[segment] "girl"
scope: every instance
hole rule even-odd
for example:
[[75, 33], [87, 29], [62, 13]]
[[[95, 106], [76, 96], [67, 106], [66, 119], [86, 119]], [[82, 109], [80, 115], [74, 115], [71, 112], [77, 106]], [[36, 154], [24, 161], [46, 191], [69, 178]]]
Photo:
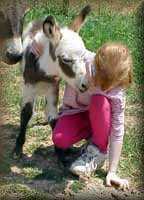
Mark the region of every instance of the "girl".
[[[100, 166], [101, 166], [107, 157], [108, 148], [108, 144], [110, 144], [109, 153], [109, 166], [108, 173], [106, 177], [106, 185], [110, 187], [112, 183], [116, 184], [123, 189], [129, 188], [129, 184], [127, 180], [119, 178], [116, 174], [122, 148], [124, 131], [124, 120], [125, 98], [125, 89], [132, 83], [132, 59], [128, 48], [121, 44], [117, 43], [105, 43], [98, 51], [96, 55], [89, 51], [85, 57], [86, 61], [87, 74], [90, 82], [90, 87], [88, 91], [84, 93], [79, 92], [67, 85], [64, 96], [62, 108], [56, 126], [53, 131], [53, 139], [56, 149], [66, 150], [74, 144], [83, 139], [89, 139], [90, 142], [88, 142], [84, 152], [82, 154], [76, 161], [71, 164], [70, 171], [77, 175], [90, 175]], [[40, 44], [33, 43], [33, 50], [37, 56], [41, 55], [43, 48]]]
[[109, 164], [108, 173], [106, 177], [106, 185], [110, 187], [112, 183], [119, 185], [122, 189], [130, 188], [127, 180], [119, 178], [116, 174], [122, 148], [124, 131], [124, 120], [125, 98], [125, 90], [130, 84], [132, 80], [132, 59], [128, 48], [121, 44], [117, 43], [105, 43], [98, 51], [93, 61], [88, 61], [86, 65], [87, 73], [90, 83], [90, 87], [88, 91], [84, 93], [81, 93], [73, 89], [67, 85], [64, 96], [63, 103], [59, 118], [53, 132], [52, 138], [55, 146], [63, 150], [67, 149], [76, 143], [83, 139], [89, 140], [84, 151], [79, 158], [72, 163], [70, 170], [73, 174], [80, 175], [90, 175], [100, 166], [101, 166], [106, 159], [108, 154], [108, 144], [109, 146]]

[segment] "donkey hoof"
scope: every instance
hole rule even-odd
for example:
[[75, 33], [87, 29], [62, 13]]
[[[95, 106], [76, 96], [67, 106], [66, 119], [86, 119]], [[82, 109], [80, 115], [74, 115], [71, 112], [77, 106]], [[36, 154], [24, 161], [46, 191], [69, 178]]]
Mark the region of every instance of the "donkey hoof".
[[15, 147], [12, 153], [12, 155], [13, 159], [18, 160], [21, 158], [22, 158], [23, 152], [22, 154], [22, 150], [19, 149], [19, 150]]
[[48, 117], [48, 122], [50, 125], [52, 129], [52, 131], [55, 127], [57, 120], [55, 117], [51, 116]]

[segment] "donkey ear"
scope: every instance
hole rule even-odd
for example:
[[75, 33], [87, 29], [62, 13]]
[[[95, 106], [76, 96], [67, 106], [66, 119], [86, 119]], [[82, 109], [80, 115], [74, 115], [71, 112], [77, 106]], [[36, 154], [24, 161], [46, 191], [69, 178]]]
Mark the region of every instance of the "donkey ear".
[[48, 38], [52, 38], [54, 33], [55, 25], [56, 25], [55, 18], [52, 16], [48, 16], [43, 23], [43, 31]]
[[83, 25], [86, 18], [89, 13], [90, 13], [91, 9], [90, 5], [88, 5], [82, 9], [78, 16], [76, 16], [76, 17], [70, 25], [69, 28], [74, 31], [77, 32], [79, 32], [80, 29], [82, 25]]
[[62, 36], [60, 30], [60, 28], [56, 22], [55, 18], [52, 16], [48, 16], [43, 23], [43, 31], [47, 38], [48, 37], [51, 41], [52, 43], [56, 45], [60, 40]]

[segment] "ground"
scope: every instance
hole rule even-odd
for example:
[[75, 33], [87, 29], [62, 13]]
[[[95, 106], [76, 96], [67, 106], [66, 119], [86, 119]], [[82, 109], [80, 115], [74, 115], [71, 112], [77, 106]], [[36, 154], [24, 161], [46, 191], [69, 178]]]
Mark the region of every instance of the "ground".
[[[0, 180], [0, 200], [7, 199], [114, 199], [143, 199], [143, 188], [142, 151], [144, 142], [142, 137], [143, 127], [142, 125], [143, 121], [143, 83], [141, 80], [141, 67], [139, 61], [139, 54], [137, 48], [137, 40], [135, 39], [137, 35], [137, 29], [135, 17], [135, 8], [139, 1], [133, 1], [132, 5], [130, 1], [109, 1], [105, 6], [106, 0], [97, 11], [98, 1], [90, 1], [95, 7], [87, 22], [80, 33], [88, 49], [95, 51], [103, 42], [111, 40], [121, 41], [127, 44], [132, 52], [134, 63], [134, 81], [131, 88], [127, 91], [126, 117], [125, 124], [125, 131], [124, 144], [118, 174], [126, 178], [130, 181], [130, 191], [121, 191], [115, 188], [106, 188], [104, 182], [108, 163], [100, 170], [96, 171], [95, 175], [88, 179], [78, 178], [69, 173], [68, 169], [63, 167], [57, 160], [51, 139], [51, 130], [48, 124], [44, 126], [40, 123], [44, 121], [44, 100], [41, 96], [37, 101], [35, 109], [35, 114], [29, 125], [27, 132], [27, 139], [24, 148], [24, 157], [20, 160], [14, 160], [12, 157], [12, 151], [14, 147], [15, 141], [19, 128], [19, 119], [21, 96], [21, 90], [22, 78], [19, 65], [9, 67], [1, 63], [0, 77], [1, 89], [1, 103], [0, 110], [1, 114], [0, 125], [0, 138], [1, 142], [0, 149], [0, 171], [1, 175]], [[71, 7], [67, 17], [63, 16], [60, 11], [53, 6], [39, 9], [33, 9], [28, 15], [26, 19], [26, 23], [32, 19], [40, 17], [49, 13], [53, 13], [61, 23], [67, 24], [79, 9], [77, 4], [76, 8]], [[64, 87], [63, 81], [60, 88], [60, 104], [62, 98]], [[109, 2], [111, 9], [106, 9]], [[79, 143], [74, 150], [78, 151]], [[76, 1], [72, 1], [72, 5], [76, 5]], [[142, 39], [138, 37], [140, 41]]]

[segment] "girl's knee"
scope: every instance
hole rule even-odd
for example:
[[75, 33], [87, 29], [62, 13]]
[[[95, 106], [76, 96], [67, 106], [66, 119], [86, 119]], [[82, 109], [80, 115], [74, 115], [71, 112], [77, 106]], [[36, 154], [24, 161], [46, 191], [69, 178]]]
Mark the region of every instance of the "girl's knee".
[[53, 133], [52, 138], [53, 142], [55, 146], [64, 150], [69, 148], [70, 146], [70, 145], [67, 140], [63, 135], [61, 132], [56, 132], [58, 133]]
[[100, 152], [105, 153], [107, 153], [108, 145], [108, 141], [97, 140], [94, 138], [92, 138], [93, 145], [94, 144], [97, 146], [100, 151]]

